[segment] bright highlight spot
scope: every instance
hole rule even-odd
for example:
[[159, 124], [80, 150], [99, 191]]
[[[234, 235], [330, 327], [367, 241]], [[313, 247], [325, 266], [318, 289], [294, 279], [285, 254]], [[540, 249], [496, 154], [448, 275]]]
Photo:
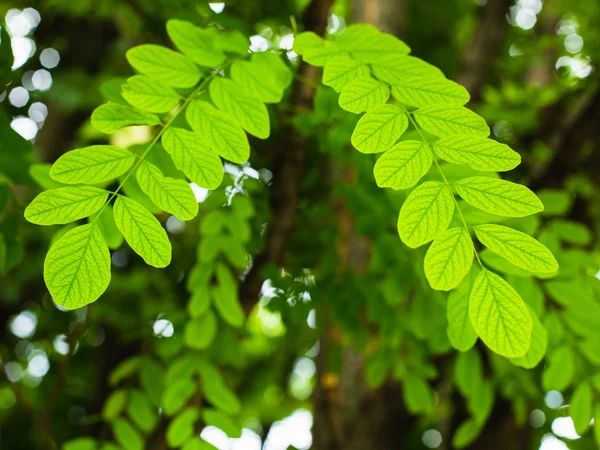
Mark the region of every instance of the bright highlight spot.
[[60, 59], [60, 55], [58, 51], [52, 48], [47, 48], [42, 51], [40, 55], [40, 61], [43, 66], [48, 69], [55, 68], [59, 63]]
[[10, 329], [13, 334], [18, 337], [22, 339], [26, 339], [30, 337], [34, 334], [37, 324], [37, 318], [36, 314], [29, 310], [25, 310], [15, 317], [13, 319], [10, 324]]
[[422, 440], [425, 446], [432, 449], [439, 447], [442, 441], [442, 436], [440, 432], [434, 429], [429, 429], [424, 432], [422, 436]]
[[37, 134], [38, 130], [37, 125], [34, 121], [27, 117], [16, 117], [11, 123], [11, 128], [19, 134], [25, 139], [29, 140], [33, 140]]
[[552, 409], [556, 409], [563, 405], [564, 400], [562, 394], [559, 392], [555, 390], [551, 390], [546, 393], [544, 401], [547, 406]]
[[561, 437], [573, 440], [580, 438], [575, 429], [573, 421], [571, 417], [559, 417], [554, 420], [551, 427], [554, 434]]
[[168, 320], [164, 319], [157, 319], [153, 325], [153, 329], [155, 336], [160, 337], [169, 337], [173, 336], [174, 332], [174, 328], [172, 323]]
[[219, 14], [223, 12], [225, 5], [225, 3], [221, 2], [217, 2], [219, 3], [209, 3], [208, 5], [211, 10], [217, 14]]

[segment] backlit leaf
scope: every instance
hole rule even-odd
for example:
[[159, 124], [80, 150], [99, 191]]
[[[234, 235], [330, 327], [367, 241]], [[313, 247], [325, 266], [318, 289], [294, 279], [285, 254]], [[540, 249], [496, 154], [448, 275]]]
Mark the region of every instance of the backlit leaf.
[[230, 115], [218, 110], [209, 103], [201, 101], [192, 101], [186, 111], [186, 119], [194, 130], [205, 139], [211, 148], [223, 158], [235, 163], [242, 163], [248, 160], [250, 153], [250, 149], [247, 137], [242, 129]]
[[554, 390], [563, 391], [569, 387], [575, 378], [575, 355], [572, 348], [564, 344], [552, 350], [548, 355], [547, 363], [542, 374], [542, 385], [545, 390]]
[[113, 421], [112, 426], [113, 433], [117, 442], [121, 445], [122, 448], [129, 450], [144, 450], [144, 443], [143, 439], [134, 427], [125, 419], [121, 418], [118, 418]]
[[351, 144], [358, 150], [363, 153], [376, 153], [384, 151], [390, 148], [401, 136], [408, 126], [408, 120], [404, 111], [394, 105], [386, 104], [374, 108], [362, 117], [359, 121], [351, 137]]
[[50, 176], [55, 180], [67, 184], [97, 184], [117, 178], [131, 168], [136, 159], [136, 155], [125, 149], [110, 145], [95, 145], [69, 151], [60, 157], [52, 166], [50, 170]]
[[126, 197], [119, 195], [114, 205], [114, 216], [117, 226], [132, 249], [143, 258], [146, 263], [155, 267], [165, 267], [171, 262], [171, 246], [166, 233], [160, 223], [154, 216], [138, 203]]
[[458, 105], [464, 105], [469, 101], [470, 97], [468, 91], [462, 86], [450, 80], [443, 78], [428, 78], [417, 77], [413, 78], [405, 78], [399, 83], [392, 85], [392, 96], [402, 103], [412, 106], [418, 107], [442, 103]]
[[91, 117], [91, 124], [99, 131], [109, 134], [114, 133], [124, 127], [138, 125], [148, 125], [150, 126], [157, 125], [161, 122], [158, 117], [152, 114], [135, 109], [131, 107], [114, 103], [107, 103], [95, 109]]
[[316, 47], [322, 45], [324, 41], [322, 37], [311, 31], [305, 31], [297, 34], [294, 39], [293, 46], [293, 51], [299, 55], [303, 55], [306, 49]]
[[416, 188], [408, 197], [401, 209], [398, 221], [398, 231], [403, 242], [411, 248], [416, 248], [434, 239], [441, 233], [446, 230], [451, 220], [454, 209], [454, 201], [446, 186], [439, 182], [425, 182]]
[[223, 167], [220, 157], [208, 145], [199, 134], [181, 128], [171, 127], [165, 131], [162, 137], [162, 142], [165, 149], [171, 156], [176, 167], [184, 173], [190, 180], [199, 186], [207, 189], [214, 190], [221, 184], [223, 177]]
[[521, 217], [537, 213], [544, 209], [543, 204], [531, 190], [522, 185], [499, 179], [492, 179], [487, 177], [475, 176], [458, 181], [454, 185], [459, 195], [468, 203], [484, 211], [494, 214], [510, 217]]
[[165, 177], [157, 167], [144, 161], [137, 170], [136, 177], [141, 188], [151, 199], [156, 205], [183, 221], [191, 220], [197, 215], [198, 209], [198, 204], [192, 191], [188, 183], [182, 180]]
[[436, 78], [444, 78], [443, 73], [436, 67], [418, 58], [412, 56], [397, 54], [387, 54], [382, 56], [377, 62], [373, 63], [371, 67], [374, 75], [380, 80], [392, 85], [402, 84], [407, 79], [411, 79], [417, 77], [421, 77], [429, 79]]
[[404, 55], [410, 53], [410, 48], [403, 42], [391, 34], [382, 33], [373, 26], [366, 24], [354, 24], [347, 27], [344, 33], [339, 36], [336, 41], [341, 48], [350, 52], [353, 58], [361, 62], [368, 63], [375, 63], [390, 54], [395, 54]]
[[179, 88], [189, 88], [197, 84], [201, 77], [201, 73], [199, 69], [190, 58], [182, 54], [162, 46], [151, 44], [145, 44], [129, 49], [126, 54], [127, 60], [137, 71], [169, 86]]
[[431, 152], [426, 142], [408, 140], [398, 143], [384, 153], [377, 161], [374, 167], [374, 174], [378, 187], [390, 187], [397, 190], [411, 188], [428, 172], [431, 166], [432, 160]]
[[149, 77], [144, 75], [136, 75], [129, 78], [123, 88], [122, 96], [126, 99], [129, 104], [143, 111], [154, 113], [165, 113], [171, 111], [179, 102], [181, 98], [172, 88], [168, 86], [156, 81]]
[[184, 340], [187, 346], [191, 348], [200, 350], [208, 348], [211, 344], [217, 332], [217, 321], [213, 311], [209, 311], [205, 314], [204, 314], [198, 318], [188, 321], [186, 324], [184, 332]]
[[66, 187], [53, 189], [42, 192], [29, 204], [25, 210], [24, 216], [30, 222], [39, 225], [43, 225], [66, 224], [90, 216], [102, 208], [108, 197], [108, 192], [102, 189], [86, 186], [78, 186], [76, 187]]
[[274, 74], [268, 72], [259, 64], [248, 61], [236, 61], [231, 67], [231, 78], [237, 85], [242, 86], [249, 92], [252, 92], [257, 98], [266, 103], [279, 103], [283, 97], [283, 90], [280, 86]]
[[551, 273], [558, 270], [558, 264], [550, 251], [542, 244], [535, 239], [524, 233], [504, 226], [492, 224], [474, 226], [474, 229], [477, 236], [481, 243], [491, 250], [500, 255], [515, 265], [531, 272]]
[[225, 60], [225, 55], [219, 48], [215, 47], [211, 33], [196, 26], [189, 22], [176, 19], [172, 19], [167, 22], [166, 27], [168, 35], [178, 49], [183, 53], [188, 56], [196, 63], [202, 66], [213, 67], [223, 64]]
[[307, 47], [303, 49], [303, 59], [308, 63], [314, 66], [323, 67], [331, 60], [338, 57], [349, 57], [348, 53], [337, 45], [335, 42], [329, 41], [322, 41], [318, 45]]
[[110, 268], [111, 263], [109, 250], [98, 228], [93, 224], [87, 224], [74, 228], [69, 231], [50, 248], [44, 263], [44, 279], [54, 302], [67, 309], [74, 309], [82, 307], [97, 300], [108, 287], [111, 276]]
[[526, 305], [516, 291], [501, 277], [483, 268], [475, 281], [470, 298], [469, 313], [473, 327], [478, 335], [491, 350], [503, 356], [510, 357], [520, 357], [526, 354], [530, 346], [533, 323]]
[[433, 242], [426, 254], [424, 262], [425, 274], [432, 289], [448, 291], [458, 286], [470, 269], [472, 264], [474, 253], [474, 247], [470, 236], [467, 230], [463, 227], [455, 227], [447, 230], [440, 234]]
[[472, 111], [462, 106], [443, 104], [438, 104], [424, 107], [417, 110], [413, 113], [418, 124], [426, 131], [432, 134], [440, 137], [459, 134], [466, 135], [472, 135], [486, 137], [489, 135], [490, 131], [484, 119]]
[[262, 139], [266, 139], [270, 133], [270, 124], [268, 112], [266, 106], [256, 97], [248, 92], [245, 88], [231, 80], [223, 77], [213, 79], [209, 87], [211, 99], [220, 110], [228, 114], [232, 117], [250, 134]]
[[467, 164], [476, 170], [489, 171], [505, 171], [512, 170], [521, 163], [521, 156], [506, 145], [486, 138], [471, 136], [458, 135], [456, 136], [447, 136], [440, 139], [433, 144], [434, 151], [438, 156], [447, 161], [456, 164]]
[[351, 82], [358, 78], [370, 77], [369, 67], [348, 57], [341, 57], [330, 60], [325, 66], [323, 73], [323, 84], [332, 87], [336, 92], [340, 92]]
[[386, 103], [389, 97], [389, 88], [382, 83], [370, 77], [362, 77], [357, 79], [346, 85], [339, 98], [339, 104], [342, 109], [356, 114], [373, 109], [375, 107]]
[[452, 291], [448, 297], [447, 312], [447, 322], [448, 320], [447, 333], [448, 337], [452, 346], [459, 351], [464, 352], [472, 348], [477, 340], [477, 336], [472, 326], [469, 316], [469, 299], [475, 278], [476, 271], [471, 270], [465, 279], [456, 290]]
[[527, 369], [531, 369], [538, 365], [544, 356], [547, 348], [547, 332], [546, 330], [540, 321], [536, 313], [529, 306], [529, 310], [533, 323], [530, 346], [527, 352], [524, 356], [516, 358], [510, 358], [511, 362], [516, 365]]

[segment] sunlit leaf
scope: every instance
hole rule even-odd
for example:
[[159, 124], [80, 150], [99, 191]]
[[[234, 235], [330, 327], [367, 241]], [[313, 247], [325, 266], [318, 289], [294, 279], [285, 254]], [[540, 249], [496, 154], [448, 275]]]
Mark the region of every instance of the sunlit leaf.
[[527, 369], [531, 369], [537, 366], [545, 355], [547, 344], [547, 332], [532, 308], [529, 308], [529, 312], [532, 318], [533, 324], [530, 347], [524, 356], [516, 358], [510, 358], [511, 362], [516, 365]]
[[506, 145], [486, 138], [471, 136], [458, 135], [456, 136], [447, 136], [440, 139], [433, 144], [434, 151], [438, 156], [447, 161], [456, 164], [467, 164], [477, 170], [488, 171], [506, 171], [514, 169], [521, 161], [521, 156]]
[[408, 126], [408, 120], [404, 111], [394, 105], [386, 104], [377, 107], [371, 110], [360, 119], [351, 137], [351, 144], [358, 150], [363, 153], [376, 153], [384, 151], [390, 148], [404, 132]]
[[490, 131], [484, 119], [472, 111], [461, 106], [445, 104], [440, 104], [423, 107], [414, 112], [414, 116], [418, 124], [426, 131], [434, 135], [441, 137], [460, 134], [465, 135], [472, 135], [486, 137], [489, 135]]
[[432, 162], [431, 152], [426, 143], [418, 141], [406, 140], [395, 145], [384, 153], [377, 161], [374, 167], [374, 173], [376, 182], [379, 187], [390, 187], [394, 189], [407, 189], [413, 187], [430, 169]]
[[308, 63], [315, 66], [322, 67], [326, 65], [331, 60], [338, 57], [347, 57], [348, 53], [338, 46], [335, 42], [329, 41], [322, 41], [317, 45], [309, 44], [302, 49], [302, 55], [304, 60]]
[[126, 197], [119, 195], [114, 205], [114, 216], [116, 224], [127, 242], [136, 253], [142, 257], [147, 264], [156, 267], [165, 267], [171, 262], [171, 246], [166, 233], [159, 222], [154, 216], [138, 203]]
[[107, 103], [95, 109], [91, 117], [91, 124], [99, 131], [109, 134], [114, 133], [124, 127], [136, 125], [147, 125], [151, 126], [160, 124], [159, 118], [152, 114], [135, 109], [131, 107], [114, 103]]
[[167, 32], [170, 38], [181, 52], [188, 56], [196, 63], [202, 66], [211, 67], [221, 65], [225, 60], [225, 55], [221, 50], [214, 45], [212, 34], [186, 21], [175, 19], [167, 20]]
[[129, 49], [126, 54], [127, 59], [131, 66], [141, 73], [147, 75], [152, 78], [169, 86], [179, 88], [188, 88], [197, 84], [201, 76], [201, 72], [191, 59], [184, 55], [162, 46], [151, 44], [145, 44]]
[[323, 77], [323, 84], [332, 87], [336, 92], [340, 92], [351, 82], [358, 78], [363, 78], [371, 76], [368, 66], [352, 59], [348, 57], [340, 57], [328, 61], [324, 68]]
[[179, 102], [181, 98], [172, 88], [168, 86], [156, 81], [149, 77], [144, 75], [136, 75], [127, 79], [127, 84], [124, 85], [122, 94], [129, 104], [143, 111], [154, 113], [165, 113], [171, 111]]
[[106, 202], [108, 196], [108, 192], [102, 189], [86, 186], [80, 186], [76, 187], [66, 187], [48, 190], [41, 193], [29, 204], [25, 210], [24, 216], [30, 222], [39, 225], [43, 225], [66, 224], [89, 216], [100, 210]]
[[385, 103], [389, 97], [389, 88], [382, 83], [370, 77], [360, 77], [345, 86], [339, 98], [339, 104], [344, 110], [358, 114], [364, 111], [368, 111], [376, 107]]
[[440, 234], [433, 242], [426, 254], [424, 262], [425, 274], [432, 289], [448, 291], [458, 286], [470, 269], [473, 261], [474, 249], [471, 238], [467, 230], [463, 227], [455, 227], [447, 230]]
[[376, 63], [387, 55], [394, 54], [404, 55], [410, 53], [410, 48], [403, 42], [391, 34], [382, 33], [373, 26], [366, 24], [354, 24], [347, 27], [344, 33], [339, 36], [336, 41], [341, 48], [351, 53], [352, 57], [359, 61], [366, 63]]
[[452, 346], [459, 351], [464, 352], [472, 348], [477, 340], [477, 336], [470, 321], [469, 314], [469, 298], [475, 278], [476, 272], [472, 269], [464, 280], [456, 290], [452, 291], [448, 297], [447, 312], [447, 322], [448, 320], [447, 333], [448, 337]]
[[130, 169], [136, 159], [136, 155], [125, 149], [110, 145], [94, 145], [70, 151], [61, 156], [52, 166], [50, 170], [50, 176], [55, 180], [67, 184], [96, 184], [111, 180], [120, 176]]
[[109, 250], [98, 228], [91, 223], [74, 228], [69, 231], [49, 249], [44, 264], [44, 279], [54, 302], [67, 309], [74, 309], [79, 308], [95, 301], [102, 295], [109, 285], [111, 274], [110, 269], [111, 263]]
[[443, 73], [436, 67], [416, 57], [395, 53], [397, 54], [384, 54], [374, 63], [371, 66], [374, 75], [380, 80], [392, 85], [401, 84], [404, 80], [419, 77], [427, 79], [437, 79], [444, 78]]
[[412, 78], [405, 78], [400, 82], [392, 85], [392, 96], [402, 103], [412, 106], [419, 107], [441, 103], [459, 105], [464, 105], [469, 101], [470, 97], [468, 91], [462, 86], [450, 80], [443, 78], [427, 78], [416, 77]]
[[283, 97], [283, 88], [281, 88], [274, 73], [267, 72], [263, 66], [249, 61], [236, 61], [231, 67], [231, 78], [237, 85], [242, 86], [249, 92], [252, 92], [257, 98], [266, 103], [279, 103]]

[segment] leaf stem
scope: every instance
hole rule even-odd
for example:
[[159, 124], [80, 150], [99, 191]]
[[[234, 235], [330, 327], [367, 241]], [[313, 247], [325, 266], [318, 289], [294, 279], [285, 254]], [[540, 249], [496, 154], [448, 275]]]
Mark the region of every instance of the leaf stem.
[[194, 97], [203, 90], [206, 86], [216, 75], [227, 67], [232, 62], [230, 62], [214, 72], [207, 77], [185, 98], [183, 103], [180, 107], [165, 124], [161, 124], [162, 128], [159, 132], [153, 139], [145, 150], [142, 155], [138, 157], [137, 161], [120, 183], [99, 212], [91, 223], [94, 223], [102, 213], [106, 207], [117, 195], [131, 175], [132, 175], [141, 164], [149, 152], [172, 123], [187, 106]]
[[[437, 168], [441, 175], [443, 180], [453, 199], [460, 218], [465, 229], [469, 234], [469, 228], [467, 225], [459, 205], [453, 192], [451, 188], [451, 183], [449, 183], [441, 167], [438, 162], [429, 142], [425, 138], [422, 131], [418, 125], [410, 112], [405, 109], [405, 112], [409, 120], [413, 126], [419, 134], [422, 140], [427, 146], [428, 149]], [[483, 268], [483, 265], [480, 259], [474, 243], [471, 237], [472, 246], [476, 258], [480, 266]]]

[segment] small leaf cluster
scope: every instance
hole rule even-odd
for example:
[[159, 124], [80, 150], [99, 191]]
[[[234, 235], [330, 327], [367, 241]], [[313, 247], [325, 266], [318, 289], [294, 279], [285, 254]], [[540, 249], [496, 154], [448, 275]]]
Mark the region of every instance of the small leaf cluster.
[[[297, 35], [294, 49], [306, 62], [323, 68], [323, 83], [340, 93], [339, 104], [342, 109], [357, 114], [365, 113], [358, 122], [351, 138], [352, 145], [361, 152], [368, 154], [382, 153], [373, 168], [377, 186], [395, 189], [413, 189], [399, 211], [398, 232], [402, 241], [413, 249], [432, 242], [424, 258], [426, 278], [433, 289], [447, 291], [462, 287], [463, 280], [472, 269], [474, 254], [480, 263], [480, 270], [470, 287], [455, 291], [449, 312], [450, 327], [461, 339], [473, 340], [478, 335], [492, 351], [510, 358], [524, 358], [530, 350], [534, 323], [537, 319], [514, 288], [480, 261], [473, 237], [489, 250], [517, 266], [534, 273], [556, 274], [559, 266], [551, 252], [540, 242], [521, 231], [495, 223], [468, 224], [463, 217], [461, 203], [500, 218], [520, 218], [540, 212], [545, 208], [539, 198], [525, 186], [500, 179], [496, 173], [514, 169], [520, 162], [520, 156], [506, 145], [489, 139], [490, 131], [484, 119], [464, 106], [469, 100], [469, 94], [463, 87], [445, 78], [439, 69], [409, 54], [411, 49], [400, 40], [369, 25], [350, 25], [344, 33], [332, 40], [324, 40], [311, 33]], [[443, 169], [454, 164], [467, 164], [479, 174], [449, 181]], [[421, 182], [434, 164], [442, 179]], [[418, 139], [400, 140], [410, 125]], [[470, 335], [466, 327], [471, 327], [476, 334]], [[450, 226], [457, 217], [458, 226]]]
[[[123, 148], [113, 145], [93, 145], [69, 151], [59, 158], [48, 171], [51, 188], [37, 196], [25, 210], [26, 219], [37, 225], [67, 224], [88, 218], [88, 223], [68, 230], [49, 250], [44, 266], [44, 278], [54, 301], [64, 308], [75, 309], [95, 301], [107, 288], [110, 282], [110, 248], [119, 248], [122, 238], [150, 266], [162, 268], [171, 262], [171, 244], [163, 227], [154, 215], [163, 211], [183, 221], [192, 220], [198, 214], [198, 204], [189, 183], [211, 190], [218, 188], [223, 180], [223, 159], [235, 163], [244, 163], [249, 159], [250, 149], [247, 133], [264, 140], [270, 136], [270, 119], [266, 104], [281, 101], [284, 91], [291, 82], [291, 73], [278, 54], [266, 52], [248, 55], [249, 40], [238, 32], [223, 32], [213, 28], [203, 29], [183, 20], [169, 20], [167, 24], [167, 33], [178, 51], [158, 45], [144, 44], [127, 50], [126, 59], [138, 73], [129, 78], [117, 98], [97, 108], [90, 117], [93, 128], [110, 135], [128, 126], [147, 126], [157, 130], [152, 140], [144, 149]], [[168, 161], [162, 165], [151, 155], [164, 152]], [[166, 165], [174, 166], [174, 177], [164, 173]]]

